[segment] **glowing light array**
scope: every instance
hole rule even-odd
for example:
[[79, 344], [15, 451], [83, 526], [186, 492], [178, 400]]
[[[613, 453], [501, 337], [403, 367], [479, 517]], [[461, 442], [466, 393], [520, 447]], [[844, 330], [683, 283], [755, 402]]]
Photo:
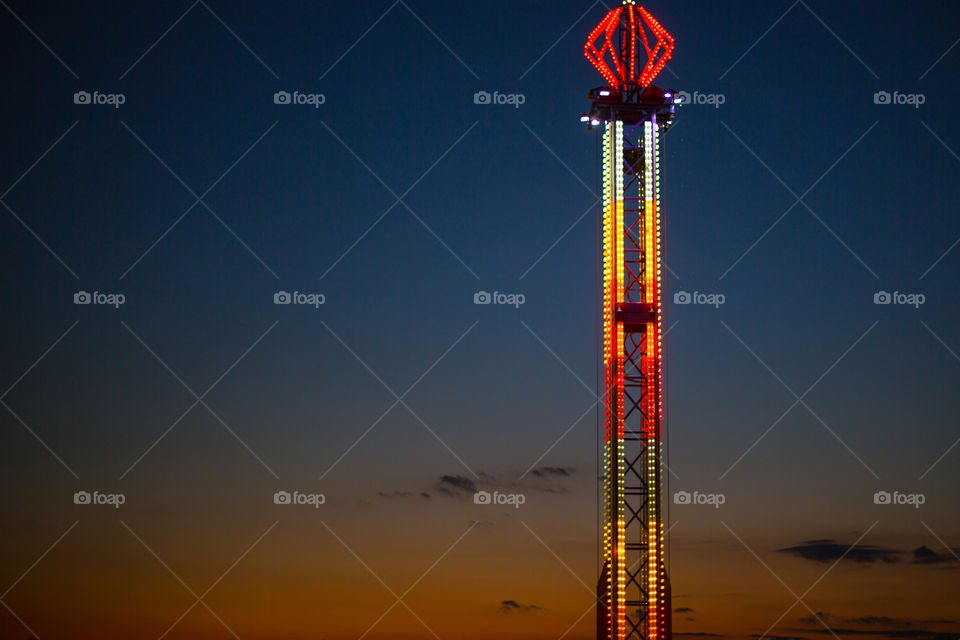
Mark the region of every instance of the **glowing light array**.
[[657, 39], [655, 46], [651, 49], [647, 40], [646, 34], [641, 28], [640, 33], [648, 56], [648, 60], [640, 77], [639, 83], [643, 86], [649, 85], [655, 76], [660, 72], [671, 57], [675, 42], [673, 36], [668, 33], [651, 14], [642, 7], [638, 7], [639, 12]]
[[[615, 609], [617, 625], [617, 637], [622, 640], [626, 638], [626, 593], [627, 575], [626, 554], [625, 495], [624, 398], [624, 367], [621, 361], [625, 346], [624, 328], [622, 323], [616, 321], [616, 352], [618, 361], [616, 385], [616, 451], [617, 535], [616, 581], [617, 589]], [[614, 236], [616, 240], [616, 280], [614, 293], [616, 306], [624, 301], [624, 244], [622, 233], [624, 222], [623, 143], [623, 123], [617, 119], [614, 124], [614, 156], [611, 168], [615, 185], [615, 207]]]
[[621, 555], [619, 526], [615, 529], [616, 518], [610, 507], [616, 496], [617, 457], [613, 443], [618, 438], [617, 383], [614, 367], [618, 354], [617, 348], [618, 340], [614, 313], [617, 287], [616, 272], [617, 239], [616, 216], [618, 198], [615, 192], [615, 183], [613, 179], [616, 142], [615, 130], [617, 124], [607, 122], [603, 137], [603, 219], [602, 228], [603, 312], [603, 362], [605, 374], [605, 430], [604, 465], [606, 478], [604, 484], [605, 492], [604, 499], [607, 506], [604, 525], [604, 555], [608, 568], [608, 578], [606, 600], [611, 606], [611, 626], [616, 618], [615, 613], [618, 600], [617, 560]]
[[[671, 57], [675, 39], [635, 0], [623, 0], [623, 4], [609, 12], [591, 33], [583, 52], [608, 83], [591, 94], [595, 110], [580, 119], [596, 127], [603, 121], [602, 308], [602, 338], [605, 412], [603, 553], [605, 582], [602, 591], [606, 615], [605, 640], [670, 640], [670, 593], [665, 561], [664, 528], [661, 519], [662, 480], [663, 370], [664, 344], [659, 161], [659, 137], [672, 118], [672, 92], [664, 92], [664, 106], [644, 102], [636, 87], [649, 85]], [[632, 423], [625, 425], [625, 407]], [[638, 60], [645, 50], [646, 61]]]
[[[618, 7], [607, 14], [589, 35], [584, 51], [587, 58], [604, 77], [610, 86], [619, 86], [618, 76], [623, 76], [623, 69], [613, 44], [612, 36], [619, 24], [619, 18], [624, 7]], [[609, 53], [615, 68], [616, 74], [604, 63], [604, 56]], [[595, 43], [602, 32], [604, 36], [601, 46], [598, 50]]]
[[[642, 86], [648, 86], [671, 58], [675, 40], [645, 8], [636, 5], [632, 0], [624, 0], [623, 5], [612, 10], [606, 15], [590, 34], [584, 48], [584, 55], [602, 75], [610, 86], [620, 88], [626, 83], [638, 83]], [[641, 72], [637, 74], [637, 39], [642, 43], [647, 55], [647, 59]], [[622, 29], [629, 44], [628, 52], [621, 52], [613, 42], [621, 40], [617, 33], [618, 29]], [[652, 34], [652, 38], [647, 35], [647, 28]]]
[[[644, 270], [645, 300], [656, 308], [656, 323], [648, 327], [646, 334], [647, 386], [645, 414], [647, 418], [646, 432], [647, 442], [647, 486], [659, 496], [660, 478], [660, 464], [659, 429], [662, 398], [660, 391], [661, 324], [660, 303], [660, 270], [659, 213], [657, 204], [659, 199], [658, 184], [657, 150], [658, 127], [654, 122], [648, 121], [643, 123], [644, 149], [645, 154], [643, 207], [644, 227]], [[648, 640], [655, 640], [660, 637], [660, 591], [661, 539], [659, 515], [659, 499], [649, 499], [648, 504], [648, 566], [647, 588], [649, 605], [648, 612]]]
[[[620, 120], [606, 121], [603, 135], [602, 302], [605, 421], [605, 442], [604, 453], [605, 485], [604, 555], [608, 576], [605, 595], [609, 608], [609, 638], [619, 640], [635, 637], [627, 606], [628, 585], [633, 584], [647, 597], [643, 626], [645, 640], [667, 640], [669, 607], [664, 559], [664, 532], [660, 510], [662, 466], [661, 428], [663, 412], [663, 343], [661, 230], [659, 204], [659, 139], [661, 128], [654, 116], [638, 125], [643, 163], [635, 183], [638, 199], [636, 208], [631, 208], [631, 219], [626, 221], [625, 164], [625, 124]], [[639, 406], [642, 417], [641, 433], [646, 451], [642, 468], [637, 468], [648, 490], [643, 521], [647, 531], [641, 537], [646, 555], [644, 568], [636, 575], [629, 570], [627, 516], [635, 513], [627, 507], [627, 427], [624, 420], [627, 366], [640, 368], [643, 388]], [[625, 303], [639, 301], [649, 305], [652, 312], [643, 329], [627, 328], [617, 312]], [[640, 263], [630, 267], [625, 259], [626, 248], [633, 245], [628, 236], [635, 230]], [[642, 348], [637, 356], [628, 344], [628, 333], [641, 338]], [[630, 283], [639, 283], [639, 289], [632, 289]], [[628, 430], [632, 439], [637, 427]]]
[[603, 276], [603, 340], [604, 350], [603, 357], [605, 374], [606, 422], [605, 438], [609, 441], [614, 435], [612, 396], [613, 390], [610, 386], [615, 382], [611, 378], [610, 366], [611, 360], [616, 354], [616, 345], [613, 338], [615, 329], [614, 325], [615, 279], [614, 264], [616, 253], [615, 213], [616, 208], [611, 169], [613, 134], [614, 124], [607, 122], [603, 137], [603, 232], [602, 244]]
[[[662, 304], [665, 296], [662, 287], [662, 254], [660, 208], [660, 191], [659, 140], [661, 129], [654, 119], [652, 127], [652, 139], [654, 167], [654, 200], [656, 227], [656, 308], [657, 361], [656, 373], [657, 381], [656, 442], [655, 471], [657, 479], [657, 490], [660, 491], [663, 470], [662, 455], [662, 429], [664, 413], [664, 391], [663, 368], [664, 359], [663, 344], [664, 335]], [[658, 499], [658, 510], [655, 530], [658, 542], [656, 546], [657, 552], [659, 604], [657, 610], [657, 618], [660, 630], [664, 629], [666, 621], [660, 620], [660, 609], [664, 610], [666, 615], [670, 615], [669, 602], [664, 602], [663, 593], [666, 587], [666, 573], [664, 527], [659, 508]], [[663, 631], [659, 631], [659, 635], [663, 635]]]

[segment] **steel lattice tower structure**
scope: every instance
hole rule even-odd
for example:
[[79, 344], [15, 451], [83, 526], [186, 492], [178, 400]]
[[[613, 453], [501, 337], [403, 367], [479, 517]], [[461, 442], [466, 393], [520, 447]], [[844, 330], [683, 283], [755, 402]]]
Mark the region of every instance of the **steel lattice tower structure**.
[[598, 640], [671, 640], [671, 595], [665, 555], [665, 535], [661, 510], [664, 474], [662, 458], [665, 409], [665, 296], [659, 184], [660, 140], [673, 118], [677, 102], [670, 91], [662, 91], [650, 83], [671, 57], [675, 39], [642, 7], [628, 0], [608, 13], [590, 35], [585, 46], [585, 55], [608, 83], [590, 92], [591, 110], [580, 119], [602, 129], [601, 309], [605, 415], [603, 489], [603, 564], [598, 589]]

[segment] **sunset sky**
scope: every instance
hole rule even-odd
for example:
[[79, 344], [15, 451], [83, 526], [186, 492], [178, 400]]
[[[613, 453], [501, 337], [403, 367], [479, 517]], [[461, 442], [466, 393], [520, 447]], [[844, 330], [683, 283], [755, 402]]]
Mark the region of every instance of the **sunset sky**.
[[[577, 122], [601, 77], [582, 56], [584, 40], [611, 2], [293, 2], [51, 3], [8, 0], [0, 10], [5, 145], [0, 161], [0, 454], [1, 458], [0, 637], [84, 640], [129, 638], [583, 640], [595, 637], [594, 594], [598, 575], [597, 240], [597, 134]], [[960, 123], [955, 116], [960, 72], [960, 10], [946, 2], [664, 1], [644, 5], [676, 37], [675, 55], [655, 83], [692, 96], [663, 140], [662, 192], [669, 303], [669, 485], [666, 495], [675, 635], [702, 638], [956, 640], [960, 635], [960, 395], [960, 194]], [[676, 304], [680, 291], [722, 295], [723, 305]], [[523, 295], [519, 305], [473, 303], [481, 291]], [[522, 504], [474, 504], [479, 490], [522, 498]], [[674, 504], [675, 492], [721, 499], [722, 505]], [[296, 293], [318, 304], [274, 304], [280, 292]], [[481, 91], [523, 104], [484, 104]]]

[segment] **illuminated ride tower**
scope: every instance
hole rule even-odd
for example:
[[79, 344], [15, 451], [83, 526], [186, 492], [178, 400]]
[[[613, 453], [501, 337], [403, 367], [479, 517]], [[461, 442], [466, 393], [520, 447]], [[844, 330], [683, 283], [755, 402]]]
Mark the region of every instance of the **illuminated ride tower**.
[[580, 118], [591, 127], [602, 126], [602, 331], [605, 415], [603, 491], [603, 563], [598, 589], [598, 640], [671, 640], [671, 595], [665, 555], [665, 535], [661, 509], [663, 486], [662, 450], [665, 403], [665, 304], [659, 200], [660, 139], [671, 123], [677, 103], [671, 91], [664, 91], [650, 84], [671, 57], [675, 39], [642, 7], [628, 0], [608, 13], [590, 35], [585, 46], [585, 56], [603, 76], [608, 85], [591, 90], [592, 110]]

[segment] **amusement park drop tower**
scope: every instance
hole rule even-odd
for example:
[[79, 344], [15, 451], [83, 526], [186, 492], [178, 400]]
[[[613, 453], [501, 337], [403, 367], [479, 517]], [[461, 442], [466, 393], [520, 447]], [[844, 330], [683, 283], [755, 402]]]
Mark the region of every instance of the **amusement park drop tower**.
[[580, 117], [583, 122], [602, 128], [601, 309], [605, 415], [603, 489], [603, 564], [598, 589], [598, 640], [671, 640], [671, 594], [665, 554], [665, 533], [662, 519], [663, 469], [662, 455], [665, 420], [665, 360], [664, 291], [659, 198], [660, 138], [672, 122], [677, 102], [672, 93], [650, 84], [671, 57], [675, 40], [647, 11], [630, 0], [609, 12], [589, 36], [584, 50], [587, 58], [603, 76], [608, 85], [590, 91], [591, 111]]

